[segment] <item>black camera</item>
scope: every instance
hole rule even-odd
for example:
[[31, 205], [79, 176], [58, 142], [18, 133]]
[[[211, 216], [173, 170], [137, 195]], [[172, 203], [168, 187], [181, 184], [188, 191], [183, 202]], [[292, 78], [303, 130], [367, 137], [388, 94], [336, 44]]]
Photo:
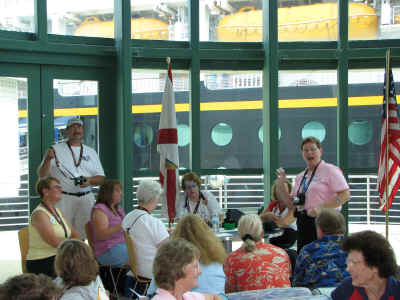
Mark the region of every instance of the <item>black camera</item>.
[[297, 206], [303, 206], [305, 203], [306, 198], [305, 193], [298, 193], [297, 196], [293, 197], [293, 204]]
[[86, 182], [88, 180], [83, 176], [78, 176], [80, 177], [75, 177], [71, 179], [74, 181], [74, 185], [77, 186], [79, 186]]

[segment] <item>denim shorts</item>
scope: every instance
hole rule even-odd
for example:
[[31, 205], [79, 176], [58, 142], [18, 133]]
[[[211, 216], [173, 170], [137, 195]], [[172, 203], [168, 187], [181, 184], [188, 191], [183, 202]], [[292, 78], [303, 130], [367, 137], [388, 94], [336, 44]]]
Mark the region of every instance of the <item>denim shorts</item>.
[[128, 263], [128, 251], [125, 242], [114, 245], [112, 248], [111, 248], [104, 252], [104, 253], [97, 257], [98, 262], [102, 265], [122, 266]]

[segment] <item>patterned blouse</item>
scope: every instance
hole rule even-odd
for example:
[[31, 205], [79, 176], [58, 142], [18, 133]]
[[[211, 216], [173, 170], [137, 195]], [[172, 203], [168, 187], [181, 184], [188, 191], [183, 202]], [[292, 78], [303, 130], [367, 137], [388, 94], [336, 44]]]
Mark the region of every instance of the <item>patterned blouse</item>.
[[293, 279], [293, 285], [311, 288], [328, 287], [337, 287], [343, 279], [350, 276], [346, 269], [346, 262], [347, 254], [342, 250], [340, 245], [344, 237], [342, 236], [326, 235], [321, 238], [303, 247], [297, 259]]
[[289, 278], [291, 273], [291, 267], [289, 258], [285, 250], [270, 244], [266, 244], [261, 241], [256, 243], [256, 249], [252, 252], [247, 252], [245, 249], [241, 248], [229, 254], [224, 265], [224, 271], [226, 275], [225, 293], [271, 288], [277, 288], [290, 287], [290, 282]]

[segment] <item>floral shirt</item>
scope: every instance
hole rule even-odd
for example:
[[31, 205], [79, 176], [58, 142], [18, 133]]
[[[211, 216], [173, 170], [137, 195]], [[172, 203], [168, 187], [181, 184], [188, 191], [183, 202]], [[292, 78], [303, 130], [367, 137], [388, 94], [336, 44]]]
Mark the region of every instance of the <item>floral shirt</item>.
[[294, 286], [302, 286], [310, 288], [329, 287], [337, 287], [343, 279], [350, 276], [346, 269], [346, 261], [347, 254], [341, 249], [340, 244], [344, 237], [342, 236], [327, 235], [303, 247], [297, 259], [293, 277], [293, 282]]
[[241, 248], [229, 254], [224, 265], [224, 271], [227, 277], [225, 287], [225, 293], [271, 288], [275, 288], [290, 287], [290, 282], [289, 278], [291, 273], [291, 267], [289, 258], [285, 250], [270, 244], [266, 244], [260, 241], [256, 244], [256, 248], [253, 252], [249, 252]]

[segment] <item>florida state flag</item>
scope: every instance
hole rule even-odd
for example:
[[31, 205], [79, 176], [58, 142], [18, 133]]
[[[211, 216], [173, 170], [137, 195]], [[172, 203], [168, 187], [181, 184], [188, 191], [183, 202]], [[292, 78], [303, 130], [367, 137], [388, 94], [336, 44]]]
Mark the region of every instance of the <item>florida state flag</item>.
[[173, 89], [173, 85], [171, 64], [169, 61], [168, 66], [168, 75], [166, 79], [165, 89], [162, 101], [162, 111], [160, 117], [159, 129], [158, 134], [157, 150], [160, 154], [160, 184], [163, 186], [164, 192], [161, 203], [164, 211], [167, 206], [168, 211], [169, 223], [172, 224], [176, 215], [176, 201], [179, 196], [179, 165], [178, 142], [175, 105], [175, 99]]

